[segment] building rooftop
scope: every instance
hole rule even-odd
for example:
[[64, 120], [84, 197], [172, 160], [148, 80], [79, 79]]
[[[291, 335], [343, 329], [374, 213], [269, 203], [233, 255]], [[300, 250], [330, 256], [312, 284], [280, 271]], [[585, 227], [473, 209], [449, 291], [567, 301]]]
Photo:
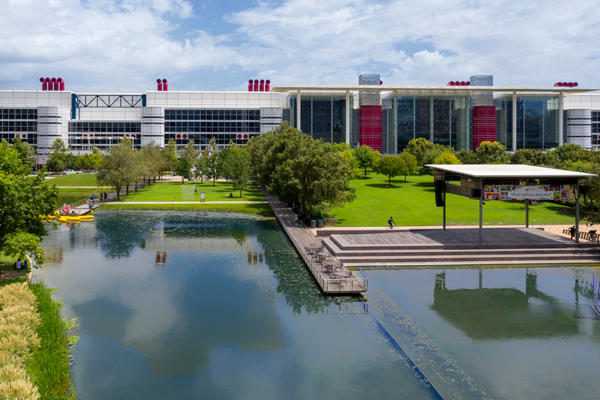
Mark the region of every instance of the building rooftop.
[[427, 167], [457, 175], [461, 175], [476, 178], [570, 178], [585, 178], [598, 176], [594, 174], [572, 171], [526, 165], [510, 164], [426, 164]]

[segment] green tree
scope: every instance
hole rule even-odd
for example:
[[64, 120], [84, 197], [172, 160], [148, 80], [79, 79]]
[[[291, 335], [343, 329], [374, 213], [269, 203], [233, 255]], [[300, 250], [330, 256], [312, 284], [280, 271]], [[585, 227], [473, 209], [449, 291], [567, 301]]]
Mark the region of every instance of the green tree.
[[213, 186], [217, 185], [216, 184], [216, 180], [222, 175], [223, 160], [219, 153], [219, 150], [214, 136], [210, 141], [205, 153], [206, 159], [206, 176], [213, 180]]
[[190, 179], [191, 177], [191, 169], [192, 165], [190, 161], [187, 157], [183, 156], [181, 157], [180, 157], [174, 171], [177, 175], [181, 176], [182, 182], [183, 184], [185, 179]]
[[20, 157], [30, 170], [35, 166], [35, 151], [33, 147], [28, 143], [23, 141], [16, 135], [12, 140], [12, 145], [19, 154]]
[[399, 156], [387, 155], [380, 158], [376, 163], [374, 168], [377, 173], [384, 175], [388, 177], [388, 186], [391, 186], [391, 179], [396, 176], [408, 174], [408, 168], [403, 158]]
[[171, 138], [168, 142], [167, 146], [163, 148], [164, 156], [164, 162], [168, 169], [173, 173], [178, 161], [177, 150], [176, 144], [175, 140]]
[[463, 149], [462, 149], [457, 152], [457, 156], [460, 160], [462, 164], [477, 164], [479, 161], [477, 154], [471, 151]]
[[191, 138], [184, 148], [182, 154], [182, 156], [188, 158], [192, 166], [195, 164], [195, 159], [199, 156], [199, 152], [195, 148], [194, 140], [192, 139]]
[[379, 158], [379, 152], [372, 150], [368, 145], [363, 145], [353, 150], [353, 155], [358, 165], [358, 167], [364, 171], [364, 177], [367, 177], [367, 168], [373, 168], [375, 164]]
[[52, 214], [56, 205], [57, 189], [45, 182], [42, 173], [35, 176], [28, 176], [30, 169], [29, 161], [23, 157], [17, 149], [10, 146], [4, 139], [0, 144], [0, 251], [10, 255], [28, 254], [39, 262], [43, 261], [43, 252], [39, 246], [39, 239], [47, 233], [40, 216]]
[[540, 150], [530, 149], [519, 149], [510, 156], [510, 160], [511, 164], [541, 165], [545, 165], [545, 157], [544, 153]]
[[245, 148], [237, 146], [233, 143], [225, 154], [223, 168], [226, 177], [232, 181], [234, 190], [240, 190], [240, 197], [242, 197], [242, 192], [248, 185], [250, 181], [252, 173], [252, 169], [250, 153]]
[[403, 159], [406, 165], [406, 167], [404, 170], [405, 181], [407, 181], [407, 175], [412, 175], [418, 173], [419, 169], [419, 167], [416, 158], [413, 154], [412, 154], [405, 151], [400, 154], [399, 153], [399, 157]]
[[476, 153], [478, 157], [479, 163], [486, 164], [500, 164], [508, 162], [508, 155], [506, 152], [505, 146], [497, 142], [483, 141], [477, 149]]
[[66, 164], [67, 152], [67, 148], [64, 142], [61, 138], [57, 138], [51, 145], [51, 154], [48, 159], [46, 163], [46, 168], [49, 170], [58, 172], [63, 171], [68, 168]]
[[204, 154], [204, 151], [196, 160], [194, 167], [195, 167], [195, 173], [196, 177], [200, 177], [200, 182], [203, 183], [205, 174], [205, 170], [207, 169], [206, 162], [207, 164], [207, 158]]
[[453, 153], [452, 152], [444, 151], [434, 160], [434, 164], [462, 164], [461, 160]]
[[353, 194], [348, 185], [352, 172], [351, 166], [336, 150], [332, 145], [314, 139], [291, 127], [285, 122], [272, 131], [254, 138], [247, 145], [255, 172], [259, 180], [266, 186], [267, 190], [292, 207], [304, 219], [323, 215], [328, 207], [338, 205], [353, 198]]
[[137, 162], [134, 149], [132, 149], [132, 143], [128, 138], [123, 138], [119, 145], [111, 147], [104, 159], [102, 166], [98, 170], [97, 178], [99, 185], [107, 185], [114, 186], [117, 191], [117, 198], [120, 199], [120, 192], [125, 186], [127, 194], [130, 184], [138, 178], [138, 172], [136, 166]]
[[426, 163], [425, 158], [428, 152], [432, 150], [434, 146], [432, 142], [424, 138], [416, 138], [409, 141], [405, 149], [405, 151], [415, 156], [419, 167], [421, 167]]

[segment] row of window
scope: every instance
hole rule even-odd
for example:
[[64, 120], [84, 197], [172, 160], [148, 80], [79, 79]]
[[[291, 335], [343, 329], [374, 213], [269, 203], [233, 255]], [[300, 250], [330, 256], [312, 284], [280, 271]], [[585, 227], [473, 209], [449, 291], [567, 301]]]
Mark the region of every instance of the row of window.
[[260, 120], [260, 110], [226, 110], [210, 109], [206, 110], [192, 109], [181, 109], [179, 110], [165, 110], [165, 120]]
[[[96, 136], [93, 138], [83, 138], [78, 135], [69, 135], [69, 145], [78, 147], [79, 148], [85, 148], [106, 145], [116, 145], [120, 143], [123, 137], [122, 135], [118, 136], [116, 135], [104, 135]], [[133, 140], [134, 144], [140, 144], [140, 137], [136, 136]]]
[[19, 136], [23, 142], [27, 142], [31, 145], [36, 146], [37, 144], [37, 134], [35, 133], [21, 134], [23, 133], [1, 133], [0, 136], [0, 141], [5, 140], [9, 142], [12, 142], [12, 140], [15, 136]]
[[227, 122], [165, 122], [165, 132], [256, 132], [256, 133], [260, 132], [260, 122]]
[[[593, 134], [596, 134], [596, 141], [597, 139], [597, 134], [600, 134], [600, 111], [592, 111], [591, 114], [591, 123], [592, 141], [594, 141], [595, 135]], [[599, 144], [597, 143], [591, 143], [594, 144]]]
[[141, 131], [141, 122], [77, 122], [69, 122], [69, 132], [116, 132], [133, 133]]
[[13, 131], [22, 132], [37, 132], [37, 121], [22, 121], [12, 120], [10, 121], [0, 121], [0, 132], [15, 132]]
[[237, 144], [243, 144], [247, 142], [251, 137], [258, 136], [258, 134], [247, 134], [247, 138], [238, 138], [238, 134], [220, 134], [216, 135], [210, 134], [188, 134], [187, 139], [177, 139], [175, 134], [165, 134], [164, 141], [165, 144], [168, 144], [169, 140], [174, 139], [177, 145], [183, 145], [187, 144], [190, 140], [194, 140], [195, 145], [204, 145], [208, 144], [210, 140], [214, 137], [218, 145], [225, 145], [232, 141]]
[[21, 120], [24, 119], [33, 120], [37, 120], [37, 109], [23, 109], [20, 108], [16, 109], [0, 109], [0, 119], [17, 119]]

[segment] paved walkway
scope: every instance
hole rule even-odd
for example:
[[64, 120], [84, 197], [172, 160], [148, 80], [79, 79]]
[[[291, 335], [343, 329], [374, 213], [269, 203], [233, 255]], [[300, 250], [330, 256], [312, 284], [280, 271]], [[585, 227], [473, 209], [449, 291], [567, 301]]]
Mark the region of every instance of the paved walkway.
[[296, 215], [291, 209], [261, 188], [262, 192], [268, 201], [275, 216], [299, 254], [306, 264], [323, 292], [332, 295], [341, 294], [362, 293], [367, 291], [368, 282], [343, 266], [328, 250], [324, 248], [320, 240], [303, 224], [296, 221]]
[[165, 204], [267, 204], [269, 201], [116, 201], [112, 203], [128, 205], [129, 204], [154, 204], [158, 205]]
[[91, 189], [111, 189], [114, 187], [108, 186], [56, 186], [57, 188], [62, 189], [67, 189], [71, 188], [74, 189], [78, 188]]
[[[442, 225], [431, 225], [427, 226], [395, 226], [392, 231], [387, 227], [333, 227], [315, 228], [311, 229], [314, 235], [319, 236], [328, 236], [334, 234], [357, 233], [355, 234], [366, 233], [379, 233], [416, 230], [443, 229]], [[530, 228], [534, 228], [570, 239], [570, 235], [564, 233], [563, 230], [570, 228], [574, 224], [568, 225], [530, 225]], [[484, 225], [483, 229], [524, 228], [524, 225]], [[472, 225], [454, 225], [447, 226], [447, 230], [464, 229], [478, 229], [478, 226]], [[583, 223], [580, 227], [580, 234], [592, 230], [600, 231], [600, 226], [588, 226]], [[585, 242], [588, 240], [580, 238], [580, 241]]]

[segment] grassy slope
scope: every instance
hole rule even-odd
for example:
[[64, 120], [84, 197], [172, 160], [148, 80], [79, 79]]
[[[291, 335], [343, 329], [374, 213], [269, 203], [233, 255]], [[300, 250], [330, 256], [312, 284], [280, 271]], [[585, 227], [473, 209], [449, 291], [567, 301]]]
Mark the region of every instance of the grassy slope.
[[[347, 203], [342, 207], [333, 208], [329, 214], [335, 219], [335, 226], [384, 226], [391, 215], [398, 226], [442, 225], [442, 208], [435, 206], [433, 176], [409, 176], [405, 183], [403, 177], [392, 179], [392, 186], [388, 187], [386, 177], [371, 173], [368, 179], [356, 179], [351, 182], [351, 187], [355, 189], [356, 198], [353, 202]], [[525, 224], [524, 204], [514, 202], [488, 201], [483, 207], [483, 224]], [[478, 200], [447, 194], [447, 223], [457, 225], [478, 225]], [[530, 224], [573, 224], [574, 214], [571, 208], [565, 205], [545, 202], [530, 208]]]
[[99, 189], [75, 188], [62, 189], [58, 188], [57, 208], [61, 207], [65, 204], [68, 204], [82, 199], [89, 198], [92, 193], [96, 194], [96, 199], [101, 191], [109, 191], [106, 189]]
[[[254, 184], [249, 185], [248, 190], [244, 190], [241, 199], [238, 191], [233, 190], [231, 183], [225, 182], [216, 182], [216, 186], [206, 182], [202, 183], [187, 182], [183, 184], [180, 182], [165, 182], [153, 184], [133, 193], [126, 197], [122, 197], [123, 201], [200, 201], [200, 193], [205, 192], [205, 201], [263, 201], [265, 200], [260, 191]], [[197, 194], [194, 193], [194, 185], [197, 185]], [[230, 193], [233, 193], [233, 198], [228, 197]]]
[[102, 209], [150, 209], [173, 210], [195, 210], [214, 211], [237, 212], [241, 212], [255, 215], [268, 216], [273, 216], [269, 204], [162, 204], [158, 205], [154, 204], [130, 204], [108, 203], [102, 205]]
[[27, 371], [33, 382], [38, 388], [42, 399], [71, 399], [75, 398], [71, 385], [69, 367], [70, 363], [69, 344], [66, 331], [66, 325], [59, 313], [60, 304], [51, 299], [51, 291], [40, 284], [30, 286], [37, 299], [37, 310], [40, 316], [41, 324], [37, 332], [41, 342], [41, 347], [35, 351], [27, 364]]
[[96, 174], [92, 173], [86, 173], [84, 174], [78, 174], [62, 175], [48, 180], [49, 183], [59, 186], [97, 186]]

